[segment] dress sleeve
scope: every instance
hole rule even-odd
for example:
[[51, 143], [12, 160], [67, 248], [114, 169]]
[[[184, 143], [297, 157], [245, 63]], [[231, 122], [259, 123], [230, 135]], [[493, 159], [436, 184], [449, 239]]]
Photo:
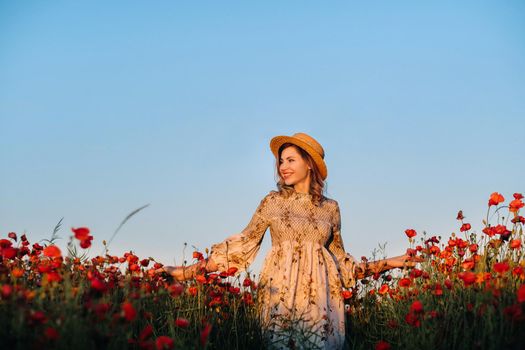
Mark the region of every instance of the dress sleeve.
[[253, 262], [260, 248], [264, 234], [270, 224], [267, 211], [268, 203], [270, 199], [270, 193], [259, 204], [249, 223], [244, 230], [225, 239], [223, 242], [216, 244], [211, 247], [210, 257], [218, 266], [220, 271], [225, 271], [232, 267], [236, 267], [239, 271], [246, 270], [249, 265]]
[[356, 268], [357, 264], [353, 256], [345, 252], [341, 234], [341, 227], [340, 212], [338, 204], [336, 203], [333, 215], [332, 228], [332, 237], [328, 247], [328, 249], [334, 256], [338, 264], [340, 270], [343, 286], [347, 288], [353, 287], [355, 283]]

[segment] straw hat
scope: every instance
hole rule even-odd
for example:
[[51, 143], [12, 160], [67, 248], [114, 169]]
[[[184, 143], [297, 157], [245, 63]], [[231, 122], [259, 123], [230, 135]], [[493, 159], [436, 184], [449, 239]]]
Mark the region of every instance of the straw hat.
[[273, 154], [278, 158], [278, 153], [279, 149], [283, 144], [287, 143], [291, 143], [301, 148], [307, 152], [312, 158], [316, 164], [320, 172], [322, 179], [325, 180], [327, 176], [327, 169], [326, 165], [324, 161], [324, 150], [320, 144], [316, 140], [310, 136], [304, 133], [297, 133], [292, 136], [277, 136], [271, 139], [270, 143], [270, 147]]

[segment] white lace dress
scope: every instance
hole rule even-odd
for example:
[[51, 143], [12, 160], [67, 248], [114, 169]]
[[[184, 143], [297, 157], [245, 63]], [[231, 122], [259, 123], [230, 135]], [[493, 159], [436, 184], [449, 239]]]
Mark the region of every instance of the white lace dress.
[[217, 264], [220, 270], [226, 270], [230, 267], [237, 267], [240, 271], [245, 270], [254, 259], [259, 250], [264, 234], [269, 226], [272, 243], [272, 247], [265, 260], [261, 271], [257, 299], [261, 314], [262, 323], [270, 348], [339, 349], [343, 347], [345, 335], [345, 312], [343, 299], [341, 294], [343, 287], [350, 287], [354, 285], [355, 259], [345, 252], [340, 232], [340, 212], [336, 200], [325, 198], [318, 207], [314, 205], [309, 194], [295, 192], [287, 198], [272, 190], [261, 202], [247, 227], [240, 233], [229, 237], [221, 243], [212, 246], [210, 256]]

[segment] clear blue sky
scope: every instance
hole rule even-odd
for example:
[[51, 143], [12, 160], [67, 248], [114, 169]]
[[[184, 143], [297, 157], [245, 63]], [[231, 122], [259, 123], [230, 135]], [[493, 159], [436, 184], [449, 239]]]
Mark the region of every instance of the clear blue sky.
[[[65, 217], [59, 245], [65, 247], [72, 226], [90, 226], [96, 240], [91, 255], [100, 253], [102, 239], [108, 239], [123, 218], [135, 208], [151, 203], [125, 225], [109, 249], [115, 255], [131, 249], [142, 257], [152, 256], [167, 264], [181, 261], [184, 241], [203, 250], [244, 228], [262, 197], [275, 187], [273, 161], [268, 145], [271, 136], [301, 132], [311, 133], [325, 146], [328, 169], [328, 196], [337, 200], [341, 206], [343, 239], [347, 250], [356, 256], [369, 255], [379, 243], [387, 242], [387, 255], [399, 254], [406, 248], [405, 228], [446, 236], [459, 228], [454, 216], [460, 208], [478, 232], [490, 192], [499, 191], [508, 199], [515, 192], [525, 192], [524, 132], [525, 110], [525, 7], [524, 1], [435, 1], [314, 2], [310, 1], [221, 2], [65, 1], [1, 1], [0, 10], [0, 234], [26, 232], [32, 241], [48, 238], [57, 221]], [[270, 239], [267, 233], [255, 270], [267, 251]]]

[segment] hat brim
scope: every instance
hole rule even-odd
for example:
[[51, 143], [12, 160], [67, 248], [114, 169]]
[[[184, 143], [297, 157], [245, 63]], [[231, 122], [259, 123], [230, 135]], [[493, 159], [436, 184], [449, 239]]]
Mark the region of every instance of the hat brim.
[[312, 158], [316, 164], [319, 170], [321, 176], [324, 181], [327, 176], [327, 167], [325, 163], [323, 158], [307, 143], [297, 138], [289, 136], [277, 136], [272, 138], [270, 142], [270, 148], [276, 159], [278, 158], [278, 153], [279, 149], [283, 144], [287, 143], [291, 143], [305, 150]]

